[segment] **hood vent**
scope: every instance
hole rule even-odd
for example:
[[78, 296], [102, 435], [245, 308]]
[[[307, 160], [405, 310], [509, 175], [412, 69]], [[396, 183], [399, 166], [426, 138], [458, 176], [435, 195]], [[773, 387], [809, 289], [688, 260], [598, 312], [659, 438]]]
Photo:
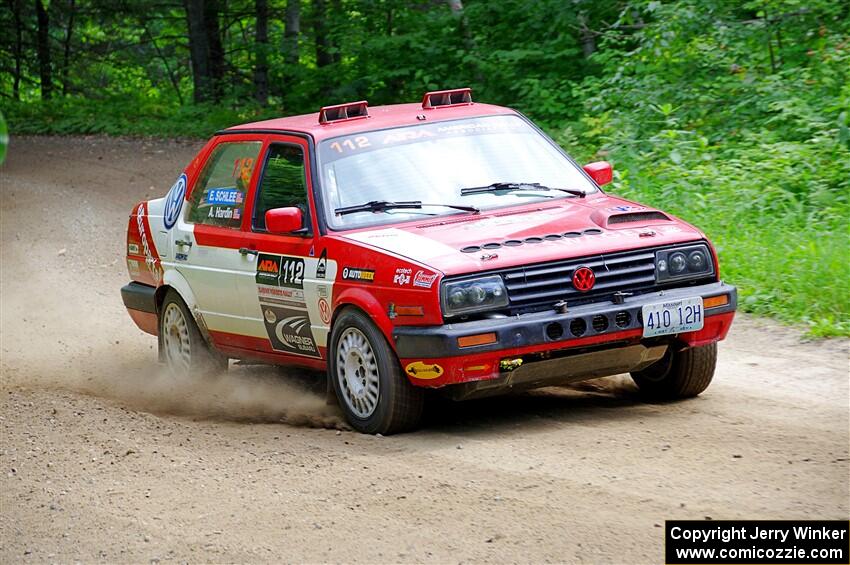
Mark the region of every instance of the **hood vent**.
[[490, 250], [497, 249], [501, 247], [515, 247], [527, 244], [537, 244], [549, 241], [555, 241], [567, 238], [571, 238], [596, 235], [603, 233], [602, 229], [594, 228], [589, 228], [581, 232], [573, 231], [562, 233], [553, 233], [542, 236], [532, 236], [521, 239], [511, 239], [500, 242], [491, 242], [463, 247], [461, 250], [464, 253], [474, 253], [483, 250]]
[[633, 212], [613, 215], [608, 217], [607, 225], [649, 221], [671, 221], [670, 218], [661, 212], [657, 211], [648, 211], [644, 212]]

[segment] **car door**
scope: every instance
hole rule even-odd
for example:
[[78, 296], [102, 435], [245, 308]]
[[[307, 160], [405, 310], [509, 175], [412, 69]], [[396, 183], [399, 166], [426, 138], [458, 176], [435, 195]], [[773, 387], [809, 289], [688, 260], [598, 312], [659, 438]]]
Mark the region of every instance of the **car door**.
[[239, 297], [238, 280], [240, 272], [254, 272], [255, 256], [239, 251], [245, 246], [243, 226], [250, 224], [246, 213], [249, 194], [255, 180], [256, 165], [263, 146], [264, 136], [239, 135], [223, 137], [211, 148], [206, 161], [192, 189], [186, 209], [173, 228], [171, 245], [174, 266], [189, 283], [205, 325], [216, 345], [231, 345], [251, 330], [243, 304]]
[[[301, 361], [324, 359], [331, 316], [333, 282], [336, 276], [336, 261], [329, 259], [315, 228], [317, 219], [310, 189], [309, 143], [302, 136], [272, 136], [265, 150], [259, 179], [250, 204], [252, 209], [250, 230], [246, 230], [246, 245], [257, 253], [256, 268], [249, 276], [241, 276], [238, 283], [252, 326], [252, 335], [263, 335], [262, 339], [254, 344], [257, 350], [289, 356]], [[281, 234], [270, 233], [265, 226], [265, 212], [273, 208], [296, 207], [302, 211], [302, 227], [293, 233]]]

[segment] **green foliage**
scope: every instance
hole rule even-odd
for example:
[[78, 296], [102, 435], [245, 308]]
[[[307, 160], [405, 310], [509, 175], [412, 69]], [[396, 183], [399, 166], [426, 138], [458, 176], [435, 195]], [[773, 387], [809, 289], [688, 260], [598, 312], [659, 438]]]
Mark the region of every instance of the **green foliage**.
[[[253, 103], [254, 21], [252, 0], [229, 0], [218, 15], [226, 57], [224, 100], [217, 104], [191, 104], [192, 79], [183, 5], [141, 0], [119, 11], [103, 0], [78, 0], [78, 29], [70, 44], [74, 56], [67, 71], [67, 96], [39, 102], [37, 58], [26, 57], [19, 102], [11, 102], [11, 74], [0, 74], [3, 108], [13, 133], [93, 133], [205, 137], [224, 126], [263, 118], [316, 111], [321, 105], [365, 98], [373, 105], [419, 100], [425, 91], [471, 85], [476, 99], [517, 108], [545, 127], [571, 154], [583, 161], [608, 159], [616, 165], [612, 192], [668, 210], [702, 228], [718, 247], [723, 278], [739, 286], [741, 309], [807, 325], [814, 336], [850, 334], [850, 4], [825, 0], [744, 0], [669, 0], [560, 1], [466, 0], [463, 11], [452, 11], [447, 3], [424, 0], [302, 1], [298, 64], [286, 63], [282, 14], [290, 0], [269, 0], [269, 107]], [[71, 20], [60, 3], [50, 3], [52, 21], [61, 27]], [[328, 61], [318, 64], [319, 26], [325, 29]], [[8, 58], [14, 33], [0, 34], [0, 56]], [[26, 16], [24, 42], [31, 46], [33, 20]], [[62, 45], [62, 35], [54, 30], [54, 45]], [[8, 24], [9, 13], [0, 15], [0, 27]]]

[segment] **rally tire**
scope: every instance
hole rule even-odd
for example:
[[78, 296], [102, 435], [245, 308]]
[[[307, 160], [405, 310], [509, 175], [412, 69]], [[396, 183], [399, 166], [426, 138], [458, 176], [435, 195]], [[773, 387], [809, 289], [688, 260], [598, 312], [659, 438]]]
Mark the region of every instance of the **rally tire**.
[[161, 357], [172, 376], [177, 378], [188, 377], [202, 377], [219, 373], [227, 369], [227, 359], [211, 349], [202, 335], [194, 319], [183, 300], [175, 290], [169, 288], [158, 312], [159, 338], [159, 346], [161, 350]]
[[643, 396], [650, 400], [671, 400], [694, 397], [703, 392], [710, 384], [714, 375], [717, 357], [717, 343], [675, 351], [670, 348], [662, 359], [643, 370], [631, 373], [633, 379]]
[[[402, 371], [398, 359], [382, 334], [366, 315], [354, 308], [348, 308], [342, 312], [334, 322], [328, 356], [328, 377], [331, 382], [339, 404], [351, 426], [362, 433], [387, 435], [411, 430], [417, 427], [421, 420], [425, 395], [423, 389], [413, 386]], [[352, 382], [359, 374], [363, 375], [364, 389]], [[377, 397], [373, 404], [369, 386], [377, 385]], [[352, 367], [358, 368], [352, 373]]]

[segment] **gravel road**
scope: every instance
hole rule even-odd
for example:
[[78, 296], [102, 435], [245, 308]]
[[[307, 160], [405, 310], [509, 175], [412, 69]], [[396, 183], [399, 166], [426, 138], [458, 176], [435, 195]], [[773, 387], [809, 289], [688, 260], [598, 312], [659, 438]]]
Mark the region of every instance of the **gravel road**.
[[0, 309], [0, 431], [0, 562], [242, 562], [246, 561], [375, 562], [662, 562], [664, 519], [847, 518], [850, 511], [848, 340], [805, 342], [797, 330], [740, 315], [721, 351], [715, 382], [703, 396], [687, 402], [653, 405], [641, 403], [628, 379], [616, 376], [569, 389], [547, 389], [516, 397], [437, 407], [420, 432], [392, 437], [364, 436], [347, 430], [337, 409], [326, 407], [309, 375], [287, 375], [273, 368], [240, 367], [209, 381], [175, 383], [163, 377], [155, 361], [155, 339], [137, 330], [124, 311], [117, 289], [129, 280], [122, 260], [127, 217], [134, 202], [164, 193], [200, 145], [193, 142], [38, 137], [12, 139], [7, 163], [0, 168]]

